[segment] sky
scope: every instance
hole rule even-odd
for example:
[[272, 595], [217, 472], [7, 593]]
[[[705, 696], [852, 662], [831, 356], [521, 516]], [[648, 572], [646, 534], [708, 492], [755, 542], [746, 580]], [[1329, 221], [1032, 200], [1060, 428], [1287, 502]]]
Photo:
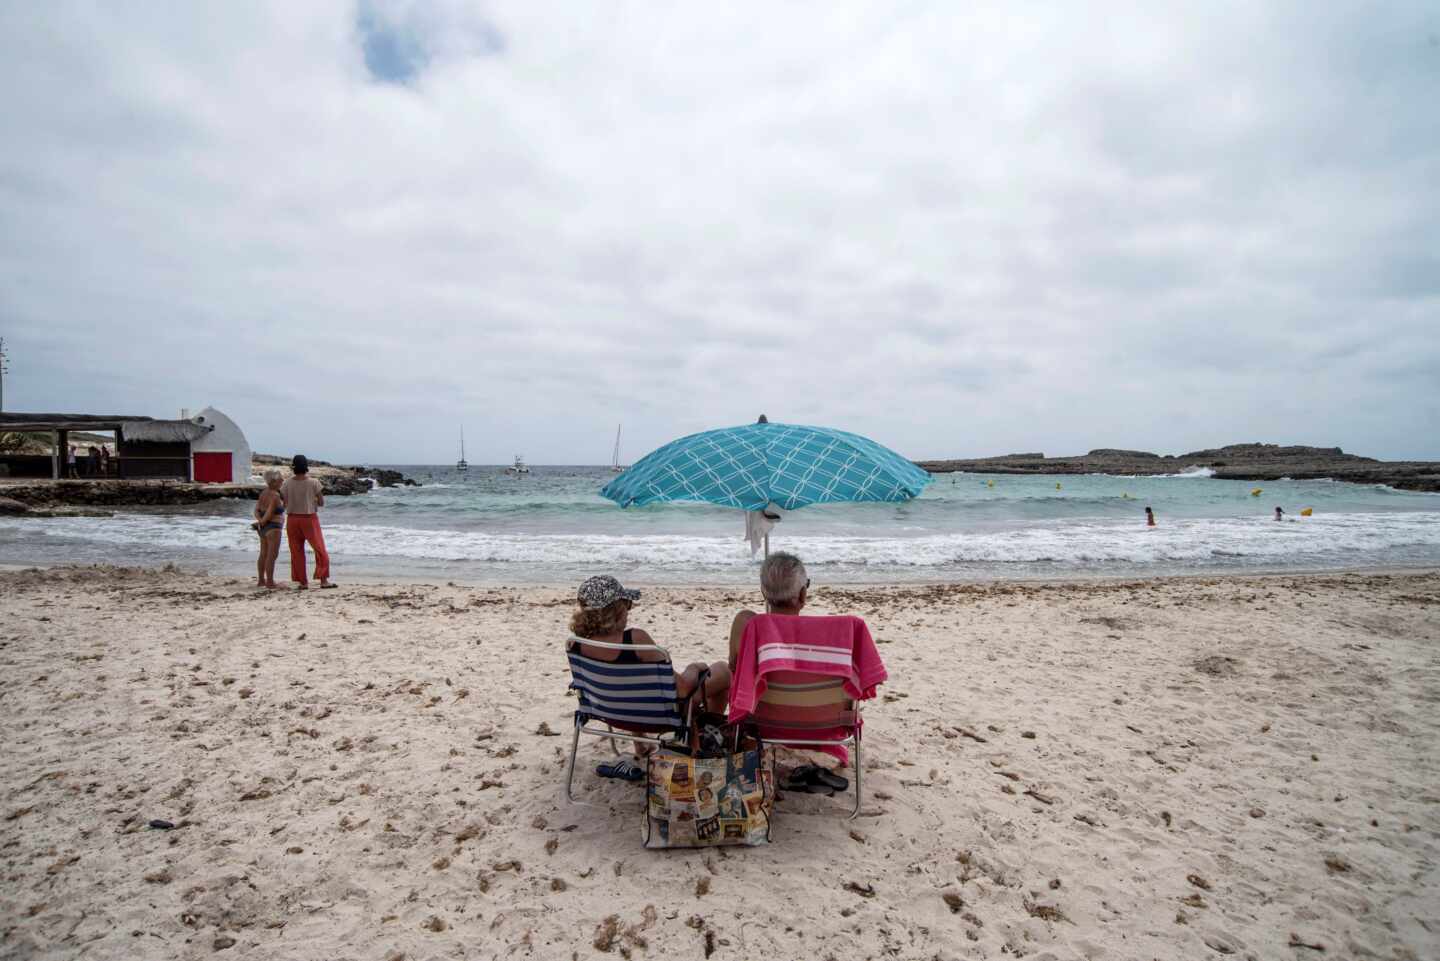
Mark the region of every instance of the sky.
[[171, 415], [213, 404], [241, 423], [254, 449], [355, 463], [451, 462], [463, 423], [470, 462], [608, 463], [618, 423], [626, 462], [679, 435], [756, 419], [844, 427], [919, 459], [1118, 447], [1174, 453], [1237, 442], [1310, 443], [1386, 458], [1440, 458], [1440, 4], [1420, 3], [710, 4], [469, 2], [0, 3], [0, 334], [10, 355], [5, 410]]

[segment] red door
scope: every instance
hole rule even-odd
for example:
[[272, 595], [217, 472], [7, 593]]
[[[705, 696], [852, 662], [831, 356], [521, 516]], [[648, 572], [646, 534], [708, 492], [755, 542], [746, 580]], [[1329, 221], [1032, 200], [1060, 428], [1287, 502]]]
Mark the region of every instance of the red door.
[[195, 452], [193, 456], [194, 460], [194, 481], [202, 483], [230, 483], [232, 479], [232, 452]]

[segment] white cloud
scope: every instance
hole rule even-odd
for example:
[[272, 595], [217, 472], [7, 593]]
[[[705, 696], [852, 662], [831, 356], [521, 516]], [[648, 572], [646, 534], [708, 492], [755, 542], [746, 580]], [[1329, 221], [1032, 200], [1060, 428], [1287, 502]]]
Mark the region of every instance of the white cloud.
[[[1336, 444], [1375, 455], [1439, 457], [1439, 247], [1440, 19], [1428, 6], [1075, 6], [1065, 9], [809, 6], [660, 9], [645, 5], [367, 3], [111, 8], [77, 4], [11, 5], [0, 13], [0, 330], [14, 351], [8, 406], [155, 413], [211, 402], [237, 416], [258, 448], [376, 461], [446, 460], [462, 418], [477, 462], [524, 450], [534, 462], [605, 461], [614, 422], [625, 421], [631, 457], [682, 432], [746, 421], [757, 415], [857, 429], [916, 457], [1118, 446], [1174, 451], [1249, 439]], [[364, 46], [377, 29], [413, 55], [405, 76], [376, 76]]]

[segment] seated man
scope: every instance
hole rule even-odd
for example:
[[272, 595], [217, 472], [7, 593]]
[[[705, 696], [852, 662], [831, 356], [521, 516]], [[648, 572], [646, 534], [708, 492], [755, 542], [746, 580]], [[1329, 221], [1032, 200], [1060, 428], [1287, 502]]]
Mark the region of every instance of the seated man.
[[[760, 572], [761, 591], [766, 603], [766, 613], [798, 616], [806, 603], [810, 580], [802, 561], [794, 554], [777, 552], [768, 556], [762, 564]], [[733, 673], [745, 627], [757, 612], [746, 609], [736, 614], [731, 626], [728, 664]]]
[[[819, 663], [791, 669], [830, 674], [848, 680], [852, 698], [872, 698], [875, 686], [885, 680], [885, 671], [864, 623], [857, 618], [815, 617], [778, 631], [771, 624], [760, 633], [769, 635], [771, 643], [782, 647], [800, 637], [810, 637], [813, 643], [794, 650], [814, 651], [815, 629], [833, 638], [837, 630], [845, 641], [835, 651], [846, 651], [842, 663], [830, 657]], [[810, 580], [802, 561], [796, 555], [780, 552], [767, 557], [760, 570], [761, 588], [769, 615], [798, 618], [806, 604]], [[748, 688], [768, 669], [762, 665], [768, 656], [751, 651], [746, 656], [762, 663], [740, 664], [747, 627], [758, 615], [755, 611], [741, 610], [732, 621], [729, 662], [733, 677], [743, 677]], [[806, 764], [792, 771], [783, 785], [789, 790], [828, 793], [846, 789], [849, 781], [818, 765]], [[758, 707], [747, 692], [732, 691], [732, 717]], [[849, 759], [846, 750], [838, 745], [834, 747], [809, 748], [833, 755], [843, 763]], [[797, 731], [792, 736], [813, 738], [822, 732]], [[770, 737], [784, 743], [784, 724], [778, 736], [773, 729]], [[773, 652], [769, 657], [788, 659], [786, 654]], [[810, 702], [816, 710], [824, 711], [832, 709]], [[761, 721], [762, 733], [772, 722]], [[785, 671], [770, 677], [786, 677]], [[836, 729], [837, 738], [846, 732]]]

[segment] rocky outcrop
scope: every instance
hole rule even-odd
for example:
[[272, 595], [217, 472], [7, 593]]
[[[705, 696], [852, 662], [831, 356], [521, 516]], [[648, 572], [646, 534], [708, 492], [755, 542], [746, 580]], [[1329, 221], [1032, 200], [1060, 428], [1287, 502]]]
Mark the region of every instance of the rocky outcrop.
[[340, 496], [347, 496], [368, 493], [372, 487], [365, 479], [358, 475], [337, 472], [324, 474], [316, 472], [312, 475], [320, 482], [323, 493], [327, 495]]
[[1222, 459], [1228, 462], [1251, 463], [1279, 462], [1292, 463], [1361, 464], [1377, 464], [1382, 462], [1375, 459], [1346, 453], [1339, 447], [1325, 448], [1302, 446], [1285, 446], [1256, 443], [1229, 445], [1222, 448], [1203, 450], [1180, 455], [1177, 459], [1195, 461], [1211, 461]]
[[259, 489], [240, 485], [207, 485], [183, 483], [111, 481], [37, 481], [28, 483], [15, 483], [3, 485], [4, 496], [32, 508], [52, 508], [64, 505], [78, 505], [96, 507], [147, 506], [163, 506], [193, 504], [228, 497], [258, 497]]
[[1160, 455], [1148, 452], [1118, 449], [1106, 449], [1102, 448], [1092, 450], [1086, 456], [1091, 459], [1120, 459], [1143, 460], [1160, 460]]
[[1197, 451], [1177, 456], [1116, 449], [1095, 449], [1085, 455], [1048, 458], [1038, 455], [1016, 455], [966, 460], [920, 461], [917, 465], [933, 473], [961, 471], [996, 474], [1080, 474], [1153, 475], [1179, 473], [1200, 468], [1212, 469], [1216, 478], [1267, 481], [1288, 477], [1295, 480], [1327, 478], [1354, 483], [1384, 484], [1405, 490], [1440, 491], [1440, 462], [1386, 462], [1344, 452], [1340, 447], [1325, 448], [1251, 443]]
[[401, 472], [389, 469], [369, 467], [355, 467], [358, 476], [372, 478], [377, 486], [387, 488], [402, 486], [412, 487], [423, 486], [418, 482], [405, 476]]
[[[277, 455], [260, 453], [253, 453], [252, 458], [252, 465], [275, 466], [289, 468], [292, 462], [292, 456]], [[310, 468], [328, 468], [333, 466], [328, 462], [307, 457]]]
[[[50, 481], [8, 482], [0, 486], [0, 514], [23, 514], [50, 516], [84, 514], [95, 516], [96, 511], [80, 511], [73, 508], [113, 508], [139, 506], [181, 506], [228, 498], [256, 500], [263, 486], [258, 479], [252, 484], [198, 484], [174, 481]], [[325, 496], [349, 496], [367, 494], [372, 488], [372, 480], [380, 486], [418, 486], [416, 482], [395, 471], [360, 467], [335, 467], [312, 461], [312, 476], [319, 481]], [[256, 455], [256, 465], [288, 467], [289, 459], [268, 455]], [[108, 516], [103, 509], [97, 515]]]
[[[133, 481], [38, 481], [27, 483], [10, 483], [0, 487], [5, 497], [33, 509], [52, 509], [68, 505], [89, 507], [112, 508], [139, 506], [182, 506], [222, 499], [256, 499], [262, 489], [260, 485], [199, 484], [176, 482]], [[338, 474], [316, 475], [326, 496], [344, 496], [368, 493], [371, 485], [356, 475]]]
[[[422, 486], [419, 482], [404, 476], [401, 472], [379, 467], [334, 465], [324, 461], [309, 459], [310, 475], [320, 481], [326, 494], [348, 495], [368, 492], [372, 486], [387, 487], [406, 486]], [[288, 476], [292, 458], [269, 454], [253, 454], [252, 465], [258, 483], [264, 467], [279, 467]]]

